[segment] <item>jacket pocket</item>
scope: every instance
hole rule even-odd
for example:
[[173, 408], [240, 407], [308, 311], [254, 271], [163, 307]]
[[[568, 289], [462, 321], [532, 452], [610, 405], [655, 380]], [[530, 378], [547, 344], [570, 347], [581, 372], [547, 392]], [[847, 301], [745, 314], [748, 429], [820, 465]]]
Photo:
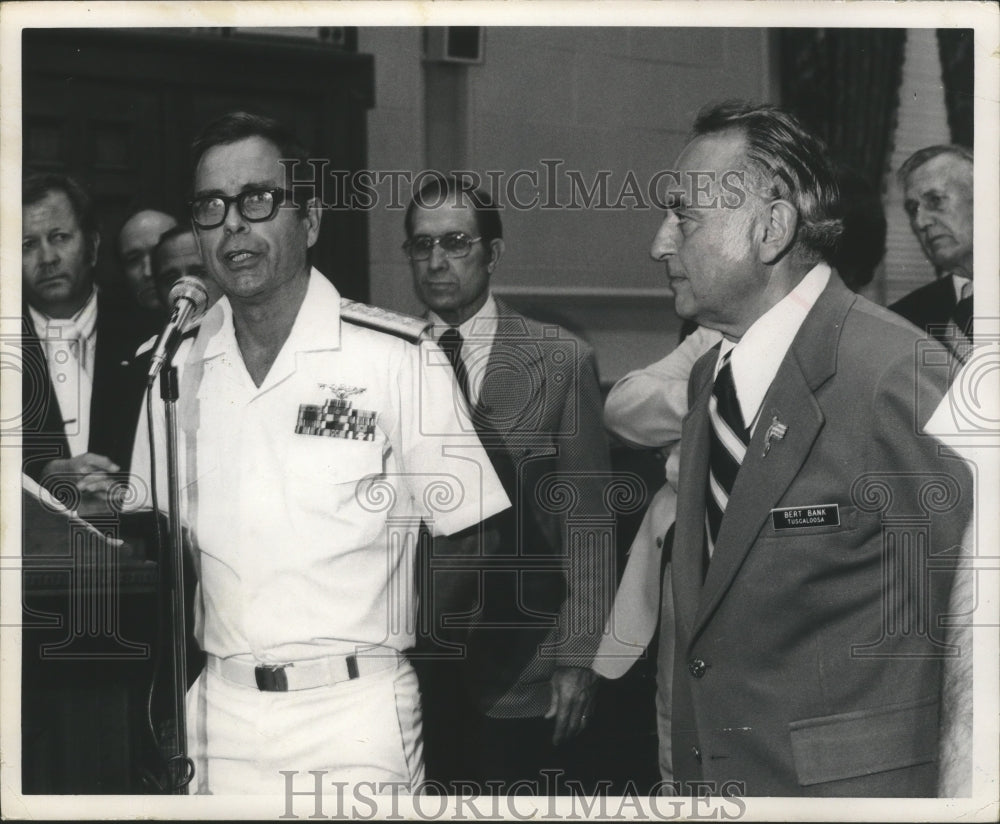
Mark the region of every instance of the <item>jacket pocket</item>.
[[789, 724], [792, 751], [799, 784], [804, 786], [862, 776], [934, 761], [938, 753], [938, 697], [932, 697], [859, 711], [794, 721]]

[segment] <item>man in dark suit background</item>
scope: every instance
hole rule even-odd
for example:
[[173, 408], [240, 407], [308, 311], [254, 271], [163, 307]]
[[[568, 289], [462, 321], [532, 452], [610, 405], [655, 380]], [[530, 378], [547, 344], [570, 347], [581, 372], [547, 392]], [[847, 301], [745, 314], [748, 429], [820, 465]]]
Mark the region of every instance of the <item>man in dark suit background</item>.
[[955, 351], [957, 342], [972, 338], [973, 268], [973, 151], [957, 145], [935, 145], [917, 151], [904, 162], [896, 174], [905, 192], [904, 206], [913, 232], [927, 258], [935, 266], [936, 278], [888, 307]]
[[[421, 663], [425, 709], [425, 753], [429, 780], [495, 781], [486, 791], [511, 791], [517, 781], [529, 781], [536, 792], [545, 792], [542, 768], [567, 768], [569, 752], [563, 745], [587, 726], [598, 679], [590, 668], [606, 618], [610, 570], [602, 566], [599, 552], [569, 539], [569, 518], [606, 515], [603, 493], [611, 472], [594, 357], [589, 346], [560, 327], [528, 319], [492, 295], [489, 284], [505, 250], [499, 211], [487, 194], [453, 178], [434, 178], [416, 194], [405, 215], [406, 243], [416, 294], [428, 308], [434, 336], [452, 363], [478, 433], [514, 508], [487, 521], [481, 548], [477, 536], [463, 536], [483, 563], [467, 572], [437, 572], [424, 596], [437, 616], [461, 621], [453, 631], [436, 623], [430, 640], [453, 644], [437, 651], [447, 657]], [[454, 537], [449, 547], [436, 544], [436, 558], [455, 552]]]
[[[892, 314], [847, 290], [827, 265], [841, 230], [836, 183], [823, 146], [792, 117], [772, 107], [733, 103], [704, 110], [675, 168], [682, 185], [652, 245], [652, 257], [665, 262], [678, 314], [723, 333], [723, 341], [695, 364], [689, 386], [690, 413], [684, 421], [672, 575], [675, 645], [672, 699], [673, 773], [685, 791], [756, 795], [911, 796], [933, 794], [937, 769], [942, 647], [933, 630], [947, 600], [951, 574], [928, 572], [929, 557], [958, 544], [969, 513], [971, 481], [965, 466], [939, 455], [939, 443], [920, 431], [948, 385], [948, 354]], [[931, 487], [944, 493], [935, 505], [926, 497]], [[894, 554], [904, 544], [910, 568]]]
[[[130, 365], [131, 357], [142, 337], [128, 314], [102, 296], [93, 281], [100, 239], [93, 202], [84, 188], [68, 175], [27, 172], [23, 180], [22, 304], [24, 363], [22, 382], [23, 430], [22, 443], [23, 471], [46, 486], [73, 484], [68, 500], [84, 508], [104, 509], [104, 495], [114, 481], [114, 473], [127, 472], [145, 377]], [[69, 487], [61, 486], [64, 496]]]

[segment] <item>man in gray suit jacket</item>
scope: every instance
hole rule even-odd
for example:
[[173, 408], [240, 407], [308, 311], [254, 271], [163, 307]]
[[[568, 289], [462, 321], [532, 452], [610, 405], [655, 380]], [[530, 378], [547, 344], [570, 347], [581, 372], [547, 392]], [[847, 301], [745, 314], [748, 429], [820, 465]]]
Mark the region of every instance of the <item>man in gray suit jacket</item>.
[[934, 794], [942, 659], [948, 654], [939, 630], [952, 576], [946, 552], [960, 541], [971, 503], [971, 479], [962, 462], [942, 455], [940, 444], [921, 430], [946, 389], [950, 364], [946, 351], [889, 312], [848, 291], [827, 265], [841, 229], [836, 185], [821, 143], [779, 109], [732, 102], [702, 111], [675, 168], [681, 186], [653, 243], [652, 256], [665, 262], [678, 314], [723, 333], [722, 343], [697, 361], [689, 385], [690, 412], [684, 421], [672, 577], [676, 632], [672, 703], [673, 767], [683, 791], [754, 795], [907, 796]]
[[455, 371], [458, 382], [479, 436], [514, 507], [486, 522], [483, 532], [464, 536], [466, 571], [443, 569], [455, 551], [455, 538], [434, 547], [435, 569], [423, 594], [437, 618], [429, 639], [438, 659], [422, 664], [427, 774], [430, 780], [492, 782], [487, 791], [512, 791], [522, 781], [544, 794], [542, 768], [566, 768], [567, 750], [561, 746], [587, 726], [597, 681], [591, 666], [607, 613], [612, 584], [611, 558], [601, 558], [592, 519], [610, 521], [604, 494], [610, 471], [593, 350], [564, 329], [528, 319], [492, 295], [489, 282], [504, 252], [500, 214], [487, 194], [455, 179], [435, 178], [415, 195], [406, 215], [407, 251], [417, 295], [428, 308], [434, 335]]

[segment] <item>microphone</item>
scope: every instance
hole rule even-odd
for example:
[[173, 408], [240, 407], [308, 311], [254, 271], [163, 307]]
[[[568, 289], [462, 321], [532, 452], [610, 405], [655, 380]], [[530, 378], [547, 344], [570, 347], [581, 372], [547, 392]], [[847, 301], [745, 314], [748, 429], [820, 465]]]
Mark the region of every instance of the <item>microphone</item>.
[[169, 300], [172, 310], [170, 318], [157, 340], [152, 356], [148, 374], [148, 385], [152, 384], [162, 367], [172, 359], [181, 340], [184, 329], [190, 322], [198, 319], [205, 311], [208, 301], [207, 291], [199, 278], [191, 275], [186, 275], [179, 278], [172, 287], [169, 294]]

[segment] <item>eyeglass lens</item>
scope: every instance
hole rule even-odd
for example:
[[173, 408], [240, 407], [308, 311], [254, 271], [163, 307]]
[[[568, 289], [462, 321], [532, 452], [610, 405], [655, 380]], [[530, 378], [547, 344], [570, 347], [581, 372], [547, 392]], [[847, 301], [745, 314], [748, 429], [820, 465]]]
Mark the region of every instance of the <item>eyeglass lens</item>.
[[229, 207], [234, 202], [243, 218], [252, 221], [265, 221], [274, 215], [277, 203], [273, 190], [250, 190], [235, 196], [215, 196], [196, 199], [192, 204], [192, 215], [196, 224], [203, 228], [215, 228], [225, 221]]
[[404, 247], [413, 260], [423, 260], [429, 258], [435, 245], [439, 245], [446, 256], [454, 258], [466, 256], [471, 249], [472, 244], [481, 238], [471, 238], [463, 232], [450, 232], [438, 237], [424, 236], [418, 236], [410, 240]]

